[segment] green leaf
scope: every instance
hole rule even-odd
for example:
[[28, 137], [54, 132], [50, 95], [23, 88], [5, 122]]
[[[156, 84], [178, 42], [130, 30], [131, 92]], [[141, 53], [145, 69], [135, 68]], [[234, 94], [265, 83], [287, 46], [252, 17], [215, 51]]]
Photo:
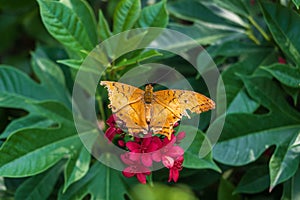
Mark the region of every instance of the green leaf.
[[75, 1], [78, 3], [71, 2], [67, 3], [62, 1], [53, 1], [37, 0], [39, 4], [42, 20], [49, 33], [60, 42], [67, 48], [74, 52], [79, 52], [83, 50], [88, 51], [92, 50], [95, 45], [97, 41], [95, 37], [96, 31], [96, 27], [94, 18], [91, 14], [91, 10], [84, 1]]
[[296, 88], [292, 88], [284, 85], [282, 86], [286, 93], [292, 97], [295, 107], [297, 104], [298, 99], [300, 95], [300, 90]]
[[[71, 108], [70, 98], [66, 89], [63, 73], [59, 67], [49, 60], [33, 53], [33, 58], [32, 60], [34, 73], [36, 74], [36, 78], [39, 79], [39, 83], [35, 82], [25, 74], [13, 67], [5, 66], [0, 66], [0, 92], [1, 96], [0, 107], [6, 107], [22, 109], [26, 108], [28, 102], [35, 102], [48, 100], [57, 101], [63, 103], [68, 107]], [[9, 124], [6, 128], [1, 138], [4, 138], [18, 130], [28, 127], [34, 127], [39, 128], [52, 126], [54, 122], [40, 115], [40, 113], [33, 113], [16, 120]]]
[[168, 15], [166, 8], [166, 1], [164, 0], [160, 2], [150, 6], [145, 7], [142, 11], [139, 19], [137, 22], [138, 27], [158, 27], [165, 28], [167, 25], [169, 20]]
[[[295, 162], [299, 162], [296, 157], [298, 149], [294, 147], [295, 139], [299, 135], [300, 125], [300, 113], [293, 109], [287, 101], [286, 101], [284, 92], [281, 89], [276, 83], [265, 77], [255, 77], [251, 78], [247, 77], [242, 77], [245, 86], [251, 98], [269, 110], [269, 113], [265, 114], [249, 114], [235, 113], [227, 115], [222, 134], [219, 141], [213, 150], [214, 157], [217, 161], [231, 165], [243, 165], [254, 161], [268, 148], [272, 145], [276, 145], [276, 153], [272, 156], [270, 164], [271, 187], [284, 181], [295, 173]], [[218, 125], [218, 119], [209, 127], [213, 128]]]
[[15, 199], [18, 200], [41, 199], [40, 200], [44, 199], [48, 199], [48, 198], [52, 191], [59, 176], [62, 171], [62, 167], [64, 163], [63, 161], [62, 161], [57, 164], [48, 170], [42, 173], [35, 176], [29, 178], [25, 181], [22, 184], [17, 190], [15, 194]]
[[201, 24], [197, 22], [196, 22], [192, 25], [185, 25], [173, 23], [171, 23], [168, 25], [170, 29], [181, 32], [181, 33], [185, 34], [190, 37], [197, 41], [199, 44], [204, 45], [220, 43], [224, 41], [235, 40], [245, 37], [245, 35], [243, 31], [237, 30], [227, 30], [219, 27], [213, 26], [211, 26], [207, 24]]
[[[38, 78], [40, 83], [35, 82], [31, 79], [25, 74], [18, 70], [13, 67], [2, 65], [0, 69], [0, 77], [1, 75], [0, 84], [0, 94], [4, 93], [7, 95], [11, 95], [24, 100], [28, 99], [33, 99], [38, 101], [47, 100], [55, 100], [61, 102], [63, 102], [66, 106], [71, 107], [68, 92], [64, 89], [66, 88], [63, 74], [60, 68], [56, 65], [47, 59], [39, 57], [36, 57], [33, 53], [33, 69]], [[17, 105], [12, 106], [16, 108], [22, 108]], [[5, 106], [2, 102], [0, 106]]]
[[99, 10], [99, 14], [97, 15], [99, 15], [98, 26], [98, 33], [101, 40], [103, 41], [111, 36], [112, 36], [112, 34], [110, 30], [109, 25], [101, 10]]
[[121, 172], [115, 170], [108, 167], [104, 165], [99, 162], [95, 162], [86, 175], [79, 181], [70, 186], [65, 193], [59, 193], [59, 199], [63, 200], [76, 199], [81, 199], [90, 193], [92, 199], [124, 199], [124, 196], [127, 192], [126, 187], [124, 181], [121, 177]]
[[212, 0], [217, 3], [216, 4], [233, 12], [245, 17], [249, 16], [250, 14], [248, 9], [249, 5], [246, 4], [246, 1], [234, 0]]
[[[189, 132], [197, 132], [196, 136], [193, 141], [193, 142], [189, 148], [185, 151], [184, 156], [184, 161], [183, 166], [187, 168], [200, 169], [212, 169], [216, 171], [221, 172], [220, 168], [216, 165], [212, 159], [212, 155], [211, 153], [207, 155], [203, 158], [200, 158], [199, 153], [199, 151], [201, 147], [204, 142], [206, 143], [209, 142], [202, 131], [201, 130], [197, 130], [197, 128], [190, 126], [181, 126], [180, 128], [189, 135]], [[186, 137], [186, 139], [191, 139], [188, 137]], [[184, 139], [182, 142], [184, 143]]]
[[300, 5], [300, 0], [292, 0], [294, 4], [297, 8], [298, 10]]
[[296, 172], [298, 168], [300, 160], [300, 128], [296, 132], [295, 137], [292, 139], [284, 139], [282, 138], [284, 142], [283, 141], [281, 145], [278, 145], [270, 161], [270, 171], [271, 185], [270, 190], [272, 190], [276, 185], [285, 181], [292, 177]]
[[[0, 176], [13, 177], [23, 177], [37, 174], [47, 169], [63, 158], [66, 157], [76, 157], [78, 153], [76, 149], [81, 149], [82, 145], [83, 145], [74, 126], [72, 115], [66, 107], [58, 103], [51, 102], [35, 103], [31, 101], [27, 105], [23, 104], [23, 108], [32, 113], [38, 113], [43, 116], [55, 121], [56, 126], [48, 128], [34, 128], [22, 129], [10, 136], [1, 147], [0, 152]], [[94, 137], [96, 134], [92, 131], [88, 131], [80, 138], [89, 137]], [[2, 97], [4, 102], [10, 100], [9, 95]], [[18, 98], [13, 100], [18, 101]]]
[[[207, 7], [204, 2], [193, 0], [179, 0], [168, 4], [168, 11], [173, 15], [179, 18], [190, 21], [202, 23], [204, 22], [212, 25], [219, 26], [217, 25], [221, 26], [225, 29], [226, 28], [231, 29], [235, 29], [238, 28], [233, 26], [234, 25], [240, 24], [238, 25], [244, 24], [240, 18], [240, 17], [231, 12], [227, 10], [225, 15], [225, 11], [225, 10], [215, 6], [214, 8]], [[226, 14], [231, 16], [231, 18], [226, 17]], [[218, 14], [223, 13], [224, 13], [224, 15], [222, 16]], [[238, 23], [232, 19], [237, 19]], [[216, 9], [217, 9], [217, 12], [214, 12], [214, 9]]]
[[235, 190], [234, 193], [243, 193], [250, 194], [262, 192], [263, 190], [267, 189], [270, 183], [270, 179], [268, 169], [266, 166], [255, 166], [246, 171], [246, 173], [242, 178]]
[[230, 41], [218, 46], [212, 53], [211, 51], [211, 56], [215, 57], [216, 56], [224, 56], [228, 57], [235, 56], [241, 56], [242, 54], [246, 55], [253, 54], [258, 54], [260, 53], [271, 52], [273, 48], [266, 46], [259, 45], [261, 46], [255, 45], [257, 44], [242, 42]]
[[82, 0], [69, 0], [66, 2], [62, 1], [63, 4], [67, 6], [74, 11], [77, 16], [79, 17], [79, 21], [82, 22], [83, 25], [89, 37], [88, 39], [90, 40], [94, 48], [98, 43], [97, 32], [97, 23], [95, 15], [93, 9], [88, 3], [88, 1]]
[[275, 4], [266, 2], [260, 3], [263, 13], [263, 14], [272, 35], [277, 44], [286, 55], [300, 67], [300, 39], [298, 36], [300, 33], [299, 29], [295, 28], [300, 26], [300, 17], [297, 13], [290, 9], [279, 4]]
[[55, 122], [45, 117], [38, 115], [30, 114], [25, 117], [19, 118], [12, 121], [2, 133], [0, 136], [0, 139], [5, 138], [6, 138], [11, 134], [25, 127], [28, 128], [40, 128], [45, 127], [43, 128], [49, 127], [55, 125]]
[[300, 88], [300, 69], [298, 68], [292, 67], [288, 65], [280, 64], [273, 64], [273, 65], [265, 67], [262, 68], [265, 70], [266, 70], [272, 74], [272, 76], [273, 76], [282, 83], [287, 86], [295, 88]]
[[82, 146], [81, 149], [78, 149], [78, 153], [73, 156], [73, 157], [69, 159], [65, 172], [65, 184], [63, 190], [64, 193], [70, 185], [79, 180], [88, 172], [91, 158], [90, 154], [84, 146]]
[[[244, 85], [238, 74], [243, 75], [251, 75], [256, 72], [260, 65], [265, 64], [272, 62], [273, 61], [268, 58], [273, 56], [272, 52], [265, 51], [267, 52], [250, 54], [243, 60], [232, 65], [226, 70], [222, 74], [222, 79], [224, 83], [226, 92], [226, 96], [227, 97], [218, 95], [216, 104], [222, 105], [226, 97], [227, 106], [227, 113], [251, 113], [257, 109], [258, 103], [251, 99], [245, 90]], [[221, 95], [221, 92], [216, 93]], [[221, 85], [217, 86], [221, 88]]]
[[140, 16], [141, 8], [140, 0], [121, 0], [118, 4], [115, 10], [113, 18], [113, 33], [115, 34], [131, 29], [134, 25]]
[[234, 200], [240, 200], [242, 199], [240, 195], [234, 194], [233, 193], [234, 189], [234, 185], [227, 180], [223, 178], [221, 178], [218, 190], [218, 200], [229, 200], [227, 199]]
[[298, 199], [300, 198], [300, 189], [299, 191], [300, 185], [300, 171], [298, 168], [298, 170], [294, 177], [293, 177], [289, 180], [283, 184], [283, 191], [282, 195], [281, 200], [285, 200]]

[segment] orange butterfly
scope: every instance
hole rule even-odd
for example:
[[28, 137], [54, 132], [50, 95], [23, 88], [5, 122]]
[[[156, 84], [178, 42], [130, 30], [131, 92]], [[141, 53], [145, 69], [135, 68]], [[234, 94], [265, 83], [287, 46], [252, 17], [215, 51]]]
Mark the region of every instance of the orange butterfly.
[[146, 134], [152, 131], [155, 134], [161, 134], [166, 136], [170, 139], [173, 129], [174, 124], [180, 120], [184, 116], [190, 118], [186, 110], [189, 110], [198, 114], [215, 108], [215, 102], [201, 94], [192, 91], [182, 90], [164, 90], [153, 92], [153, 87], [149, 84], [145, 86], [145, 91], [133, 86], [122, 83], [109, 81], [101, 81], [99, 85], [103, 85], [108, 89], [108, 93], [110, 102], [109, 108], [111, 108], [113, 113], [122, 121], [125, 123], [129, 133], [133, 135], [141, 132]]

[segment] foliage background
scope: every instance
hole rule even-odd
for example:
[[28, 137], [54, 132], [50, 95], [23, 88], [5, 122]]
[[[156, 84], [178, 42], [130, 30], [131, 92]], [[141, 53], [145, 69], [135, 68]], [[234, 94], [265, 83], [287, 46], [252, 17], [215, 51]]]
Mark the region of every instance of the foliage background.
[[[165, 199], [300, 199], [300, 173], [299, 168], [300, 134], [300, 68], [300, 30], [299, 1], [281, 1], [215, 0], [211, 1], [199, 0], [178, 0], [160, 1], [156, 4], [149, 6], [149, 1], [131, 0], [91, 1], [77, 0], [66, 0], [62, 1], [40, 0], [10, 1], [0, 0], [0, 58], [1, 62], [0, 71], [0, 194], [0, 199], [152, 199], [156, 198]], [[70, 99], [75, 75], [83, 59], [93, 47], [110, 36], [135, 27], [152, 27], [168, 27], [189, 35], [206, 48], [219, 68], [226, 88], [227, 112], [219, 117], [226, 117], [225, 125], [220, 139], [208, 157], [199, 160], [197, 152], [205, 137], [208, 116], [203, 115], [204, 121], [199, 128], [197, 139], [185, 155], [184, 169], [177, 184], [167, 184], [167, 171], [161, 170], [153, 173], [154, 187], [139, 185], [135, 179], [124, 179], [120, 172], [110, 169], [95, 161], [83, 146], [76, 133], [72, 117]], [[108, 79], [115, 80], [138, 63], [155, 60], [170, 65], [187, 77], [195, 90], [204, 93], [205, 89], [198, 74], [179, 58], [171, 56], [164, 52], [153, 51], [148, 53], [138, 52], [129, 56], [132, 60], [125, 61], [121, 59], [115, 63], [114, 73], [110, 73]], [[107, 102], [103, 92], [100, 88], [97, 95], [101, 118], [107, 118], [109, 111], [105, 109], [102, 113], [101, 107], [106, 108]], [[210, 128], [217, 126], [220, 119], [216, 119]], [[222, 96], [218, 96], [215, 103], [222, 102]], [[201, 54], [198, 59], [201, 66]]]

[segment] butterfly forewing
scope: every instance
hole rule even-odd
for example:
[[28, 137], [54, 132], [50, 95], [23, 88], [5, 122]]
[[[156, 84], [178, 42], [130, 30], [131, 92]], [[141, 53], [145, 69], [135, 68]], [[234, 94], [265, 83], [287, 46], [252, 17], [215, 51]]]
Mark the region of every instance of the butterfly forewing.
[[121, 83], [108, 81], [101, 81], [100, 85], [107, 86], [110, 103], [109, 107], [111, 108], [113, 113], [117, 116], [117, 118], [123, 121], [128, 129], [129, 133], [132, 134], [142, 132], [147, 132], [148, 128], [148, 124], [146, 123], [145, 116], [145, 107], [143, 98], [144, 96], [144, 91], [136, 87]]
[[[215, 104], [212, 100], [201, 94], [192, 91], [182, 90], [163, 90], [152, 93], [152, 85], [148, 85], [146, 91], [151, 94], [145, 95], [145, 92], [136, 87], [121, 83], [106, 81], [101, 81], [101, 85], [105, 85], [109, 91], [110, 106], [117, 117], [125, 123], [130, 134], [133, 134], [142, 132], [145, 134], [149, 131], [153, 131], [154, 134], [161, 134], [170, 138], [173, 131], [173, 125], [183, 117], [181, 116], [188, 116], [186, 110], [190, 110], [192, 112], [199, 113], [214, 109]], [[144, 100], [147, 99], [147, 102]]]
[[190, 110], [192, 112], [199, 113], [207, 111], [215, 108], [215, 104], [214, 101], [203, 95], [193, 91], [183, 90], [162, 90], [160, 91], [154, 92], [154, 95], [157, 100], [161, 102], [164, 102], [165, 104], [170, 106], [170, 108], [174, 108], [175, 113], [174, 114], [178, 116], [179, 115], [187, 115], [187, 114], [186, 110]]

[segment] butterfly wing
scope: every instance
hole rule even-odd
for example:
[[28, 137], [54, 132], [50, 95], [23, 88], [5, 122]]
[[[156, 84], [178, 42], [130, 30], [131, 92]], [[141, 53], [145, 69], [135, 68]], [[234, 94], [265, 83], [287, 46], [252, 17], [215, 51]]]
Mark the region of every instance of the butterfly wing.
[[151, 120], [150, 126], [155, 132], [159, 132], [164, 135], [165, 134], [169, 139], [172, 133], [174, 124], [182, 118], [182, 116], [189, 116], [186, 110], [190, 110], [192, 112], [199, 113], [207, 111], [215, 108], [215, 104], [212, 100], [205, 96], [196, 92], [184, 90], [163, 90], [154, 92], [153, 97], [154, 95], [154, 101], [152, 105], [153, 107], [153, 115], [156, 118]]
[[111, 108], [113, 113], [123, 122], [125, 123], [129, 133], [132, 134], [142, 132], [146, 133], [148, 130], [148, 125], [145, 119], [145, 106], [143, 98], [144, 96], [144, 91], [136, 87], [128, 85], [123, 83], [108, 81], [101, 81], [100, 84], [106, 87], [108, 91], [108, 94], [110, 102], [109, 108]]

